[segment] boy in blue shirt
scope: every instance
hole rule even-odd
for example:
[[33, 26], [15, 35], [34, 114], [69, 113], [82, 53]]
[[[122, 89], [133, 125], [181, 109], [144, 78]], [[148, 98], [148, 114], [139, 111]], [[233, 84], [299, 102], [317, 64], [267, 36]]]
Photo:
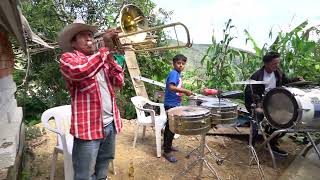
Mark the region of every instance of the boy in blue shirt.
[[[171, 71], [168, 76], [166, 80], [166, 87], [165, 91], [164, 104], [165, 110], [168, 110], [174, 107], [180, 106], [181, 104], [182, 95], [184, 94], [188, 96], [192, 95], [191, 91], [183, 88], [182, 84], [181, 73], [183, 70], [185, 66], [187, 59], [188, 58], [181, 54], [177, 54], [179, 55], [174, 56], [173, 61], [174, 70]], [[171, 132], [169, 128], [169, 119], [166, 123], [164, 134], [164, 145], [163, 143], [164, 151], [164, 156], [168, 161], [172, 162], [176, 162], [178, 160], [170, 153], [173, 151], [177, 151], [176, 147], [172, 147], [172, 142], [174, 137], [174, 133]]]

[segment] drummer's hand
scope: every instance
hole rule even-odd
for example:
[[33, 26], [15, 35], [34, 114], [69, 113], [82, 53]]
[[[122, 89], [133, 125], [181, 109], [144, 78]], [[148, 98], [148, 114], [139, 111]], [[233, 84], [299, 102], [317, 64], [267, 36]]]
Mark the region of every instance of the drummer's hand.
[[201, 94], [207, 96], [208, 95], [206, 89], [208, 88], [204, 88], [203, 90], [202, 88]]
[[188, 90], [187, 90], [183, 93], [186, 94], [188, 96], [189, 96], [193, 95], [192, 91]]

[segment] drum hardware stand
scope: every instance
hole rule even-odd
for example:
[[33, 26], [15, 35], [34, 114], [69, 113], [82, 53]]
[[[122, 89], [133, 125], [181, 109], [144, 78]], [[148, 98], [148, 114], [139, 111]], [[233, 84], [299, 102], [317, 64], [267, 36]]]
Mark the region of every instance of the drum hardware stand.
[[237, 125], [234, 125], [233, 127], [238, 133], [242, 133], [241, 132], [238, 128]]
[[[272, 160], [273, 168], [275, 169], [277, 168], [275, 159], [274, 154], [272, 150], [269, 141], [267, 144], [266, 142], [267, 148], [268, 150]], [[264, 131], [263, 132], [262, 123], [264, 122], [260, 122], [259, 125], [259, 130], [260, 130], [262, 135], [265, 141], [267, 138], [267, 137]], [[261, 147], [265, 146], [265, 144], [262, 144]], [[258, 153], [260, 149], [258, 147]]]
[[320, 154], [319, 150], [311, 136], [309, 132], [306, 132], [307, 135], [309, 139], [317, 154], [320, 160]]
[[[252, 161], [255, 160], [256, 164], [257, 164], [260, 176], [262, 180], [264, 180], [265, 179], [264, 172], [260, 164], [259, 159], [257, 155], [256, 151], [252, 144], [253, 136], [253, 126], [254, 124], [258, 125], [258, 131], [261, 130], [260, 125], [260, 124], [257, 120], [256, 112], [256, 108], [257, 104], [254, 102], [251, 106], [251, 111], [252, 117], [250, 119], [250, 125], [249, 142], [248, 147], [250, 151], [249, 150], [249, 155], [251, 159], [250, 158], [249, 165], [251, 165]], [[253, 93], [252, 84], [250, 84], [251, 94], [252, 92], [252, 99], [253, 97]], [[270, 149], [271, 151], [271, 148]]]
[[[207, 144], [208, 143], [205, 143], [205, 147], [207, 150], [215, 160], [217, 164], [218, 165], [222, 165], [224, 160], [220, 158], [216, 155], [214, 153], [211, 149]], [[186, 155], [185, 157], [189, 159], [191, 155], [192, 154], [197, 151], [200, 154], [199, 148], [200, 150], [201, 146], [201, 145], [195, 148]], [[196, 136], [196, 138], [200, 143], [200, 141]]]
[[249, 155], [251, 159], [250, 159], [249, 163], [249, 167], [251, 165], [253, 160], [255, 160], [256, 164], [257, 164], [260, 176], [262, 180], [264, 180], [265, 179], [264, 172], [260, 164], [259, 159], [257, 155], [256, 151], [252, 144], [253, 135], [252, 137], [253, 131], [253, 123], [258, 123], [252, 118], [250, 121], [250, 128], [249, 139], [249, 143], [248, 147], [250, 151], [249, 150]]
[[241, 132], [238, 128], [238, 126], [241, 124], [235, 123], [230, 125], [226, 126], [228, 127], [231, 127], [235, 129], [238, 133], [242, 133]]
[[[201, 136], [200, 146], [197, 148], [195, 149], [199, 149], [199, 154], [196, 160], [189, 164], [186, 169], [181, 172], [173, 177], [173, 179], [176, 179], [177, 176], [186, 174], [188, 172], [193, 168], [199, 163], [199, 165], [200, 165], [198, 178], [201, 179], [201, 177], [203, 170], [203, 164], [205, 164], [209, 170], [213, 175], [217, 177], [218, 180], [221, 180], [220, 176], [218, 174], [214, 168], [205, 158], [204, 147], [205, 149], [206, 144], [205, 140], [206, 136], [206, 133], [202, 133]], [[192, 152], [195, 151], [194, 149]]]
[[319, 132], [319, 129], [281, 129], [279, 130], [278, 130], [274, 132], [264, 141], [259, 149], [257, 150], [261, 150], [261, 146], [262, 148], [266, 143], [269, 143], [269, 141], [279, 134], [284, 133], [296, 133], [301, 132], [299, 133], [304, 133], [306, 134], [308, 138], [315, 150], [320, 160], [320, 152], [318, 148], [315, 143], [310, 134], [312, 132]]
[[[223, 163], [223, 159], [220, 159], [219, 157], [215, 155], [209, 146], [208, 146], [206, 142], [204, 143], [206, 150], [207, 148], [207, 150], [216, 161], [217, 165], [222, 165]], [[186, 158], [190, 158], [191, 154], [195, 152], [196, 150], [200, 155], [201, 153], [199, 151], [200, 147], [201, 149], [201, 144], [200, 146], [194, 149], [185, 156]], [[221, 111], [221, 104], [220, 106], [221, 100], [221, 93], [218, 93], [217, 98], [218, 96], [219, 104], [219, 112], [216, 112], [219, 114]], [[198, 141], [200, 140], [196, 137], [196, 138]]]

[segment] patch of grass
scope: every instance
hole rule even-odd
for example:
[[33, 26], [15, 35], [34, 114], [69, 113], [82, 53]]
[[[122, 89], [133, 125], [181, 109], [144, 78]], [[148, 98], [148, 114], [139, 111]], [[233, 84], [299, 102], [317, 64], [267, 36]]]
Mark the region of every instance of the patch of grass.
[[35, 139], [44, 135], [45, 133], [46, 135], [46, 132], [44, 128], [42, 128], [42, 129], [36, 126], [29, 126], [26, 128], [25, 137], [27, 141], [34, 139]]
[[26, 117], [24, 121], [28, 126], [32, 126], [41, 122], [40, 119], [40, 113], [39, 115], [35, 115], [27, 117]]
[[[308, 139], [306, 134], [302, 133], [296, 133], [293, 135], [289, 136], [295, 143], [300, 144], [307, 144], [309, 143], [309, 139]], [[320, 139], [320, 133], [316, 132], [317, 133], [312, 133], [310, 134], [312, 139], [315, 141], [318, 139]]]
[[21, 177], [20, 175], [21, 180], [30, 180], [32, 175], [31, 171], [25, 170], [24, 169], [21, 173]]

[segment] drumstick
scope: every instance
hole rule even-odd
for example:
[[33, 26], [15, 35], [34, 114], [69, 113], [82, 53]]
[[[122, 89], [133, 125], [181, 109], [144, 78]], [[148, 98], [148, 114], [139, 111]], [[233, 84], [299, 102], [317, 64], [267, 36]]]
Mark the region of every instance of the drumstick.
[[[207, 96], [210, 95], [219, 95], [223, 92], [222, 91], [214, 89], [209, 89], [205, 88], [205, 90], [204, 88], [202, 94]], [[192, 93], [192, 95], [196, 96], [200, 96], [201, 94], [196, 93]]]
[[216, 89], [209, 89], [205, 88], [204, 90], [203, 88], [203, 93], [206, 95], [216, 95], [221, 94], [221, 91], [220, 91]]

